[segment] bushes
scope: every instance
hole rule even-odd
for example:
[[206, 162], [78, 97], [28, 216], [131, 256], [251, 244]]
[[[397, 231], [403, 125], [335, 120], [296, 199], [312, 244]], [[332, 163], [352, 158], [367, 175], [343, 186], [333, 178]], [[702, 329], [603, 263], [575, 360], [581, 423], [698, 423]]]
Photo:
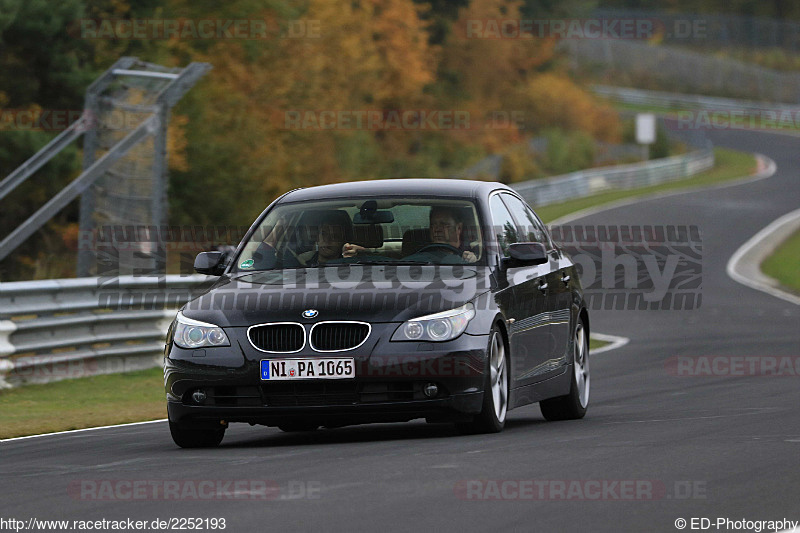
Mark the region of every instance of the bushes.
[[546, 130], [544, 137], [548, 140], [542, 166], [548, 175], [554, 175], [563, 174], [591, 167], [594, 161], [595, 151], [595, 144], [591, 136], [586, 133], [578, 131], [568, 132], [558, 129]]

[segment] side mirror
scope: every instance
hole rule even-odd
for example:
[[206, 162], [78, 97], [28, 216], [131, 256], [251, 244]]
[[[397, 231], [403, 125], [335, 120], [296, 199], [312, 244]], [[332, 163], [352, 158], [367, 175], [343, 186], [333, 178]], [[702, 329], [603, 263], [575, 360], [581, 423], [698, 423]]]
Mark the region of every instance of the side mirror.
[[225, 269], [224, 260], [227, 254], [222, 252], [200, 252], [197, 256], [194, 262], [194, 269], [197, 273], [218, 276], [222, 275]]
[[507, 268], [536, 265], [547, 263], [549, 261], [546, 249], [543, 244], [536, 242], [511, 243], [508, 249], [509, 257], [503, 258], [503, 266]]

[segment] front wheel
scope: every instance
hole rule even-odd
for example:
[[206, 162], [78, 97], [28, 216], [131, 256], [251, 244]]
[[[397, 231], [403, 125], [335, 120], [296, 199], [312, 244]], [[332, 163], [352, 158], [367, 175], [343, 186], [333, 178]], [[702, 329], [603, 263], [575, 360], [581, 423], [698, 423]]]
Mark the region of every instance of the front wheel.
[[217, 447], [223, 439], [225, 432], [225, 428], [216, 429], [214, 428], [188, 428], [179, 424], [169, 421], [170, 433], [175, 444], [182, 448], [204, 448]]
[[486, 376], [483, 397], [483, 406], [481, 411], [471, 422], [456, 424], [457, 429], [464, 433], [495, 433], [503, 430], [507, 413], [508, 399], [508, 360], [506, 356], [505, 344], [502, 336], [496, 327], [491, 331], [488, 349], [488, 371]]
[[582, 317], [578, 319], [573, 344], [573, 364], [569, 394], [540, 402], [540, 408], [545, 419], [552, 421], [575, 419], [579, 419], [584, 417], [588, 408], [590, 387], [589, 352], [588, 340]]

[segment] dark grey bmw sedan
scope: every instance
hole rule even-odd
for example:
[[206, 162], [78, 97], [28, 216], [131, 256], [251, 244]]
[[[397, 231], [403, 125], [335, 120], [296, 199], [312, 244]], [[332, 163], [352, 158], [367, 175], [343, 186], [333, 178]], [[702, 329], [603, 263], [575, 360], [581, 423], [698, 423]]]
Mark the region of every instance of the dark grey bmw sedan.
[[573, 261], [553, 240], [538, 216], [510, 187], [494, 182], [439, 179], [399, 179], [336, 184], [295, 190], [281, 196], [262, 213], [233, 253], [207, 252], [197, 255], [195, 270], [219, 278], [206, 293], [184, 305], [169, 328], [165, 352], [165, 382], [170, 431], [176, 444], [182, 447], [218, 446], [229, 424], [239, 422], [279, 427], [285, 431], [304, 431], [374, 422], [402, 422], [424, 417], [427, 421], [454, 423], [463, 432], [500, 432], [510, 409], [538, 401], [547, 420], [582, 418], [589, 403], [589, 318]]

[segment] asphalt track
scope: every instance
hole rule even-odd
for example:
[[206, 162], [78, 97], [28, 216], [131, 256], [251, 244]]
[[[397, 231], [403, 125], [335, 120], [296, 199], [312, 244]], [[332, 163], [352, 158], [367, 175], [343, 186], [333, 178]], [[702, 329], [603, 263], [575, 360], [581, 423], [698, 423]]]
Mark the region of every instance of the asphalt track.
[[[767, 155], [777, 163], [777, 174], [766, 180], [646, 201], [594, 214], [579, 221], [586, 224], [697, 224], [703, 235], [703, 304], [694, 311], [608, 311], [592, 313], [594, 330], [631, 338], [627, 346], [597, 356], [592, 363], [592, 405], [585, 420], [555, 423], [545, 422], [535, 405], [510, 412], [505, 432], [498, 435], [460, 436], [448, 427], [421, 423], [352, 427], [306, 434], [285, 434], [276, 429], [233, 425], [220, 449], [194, 451], [175, 448], [164, 422], [0, 443], [0, 518], [89, 520], [130, 518], [141, 521], [174, 517], [225, 517], [228, 531], [326, 530], [561, 531], [675, 531], [676, 518], [725, 517], [741, 520], [800, 519], [800, 377], [679, 377], [667, 372], [667, 360], [674, 356], [800, 356], [800, 307], [734, 282], [724, 271], [734, 251], [765, 225], [800, 205], [800, 139], [782, 135], [730, 131], [713, 133], [716, 144]], [[99, 500], [74, 489], [83, 480], [274, 480], [281, 496], [270, 500], [240, 498], [206, 501], [153, 499]], [[475, 500], [476, 495], [493, 495], [490, 483], [467, 485], [468, 480], [559, 480], [574, 491], [569, 500], [559, 499], [557, 482], [518, 497], [506, 486], [506, 499]], [[625, 500], [613, 481], [625, 480], [645, 489], [637, 498]], [[481, 487], [467, 499], [465, 487]], [[605, 493], [593, 491], [599, 482], [608, 489]]]

